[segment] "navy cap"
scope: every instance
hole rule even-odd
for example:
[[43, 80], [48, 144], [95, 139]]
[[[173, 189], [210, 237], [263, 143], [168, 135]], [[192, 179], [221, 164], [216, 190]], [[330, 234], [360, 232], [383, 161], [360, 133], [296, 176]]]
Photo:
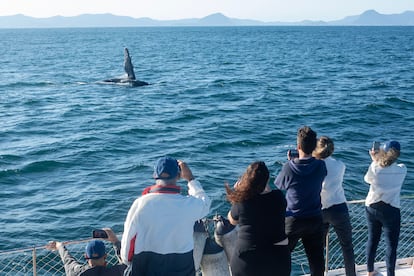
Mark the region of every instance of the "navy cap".
[[102, 241], [98, 240], [93, 240], [89, 242], [88, 243], [85, 248], [85, 254], [86, 254], [85, 258], [88, 259], [99, 259], [105, 255], [106, 254], [105, 245]]
[[154, 167], [154, 175], [153, 175], [155, 179], [166, 179], [164, 180], [172, 179], [176, 178], [179, 173], [179, 167], [178, 162], [176, 159], [167, 156], [165, 157], [159, 158]]
[[385, 143], [384, 143], [383, 147], [382, 147], [385, 152], [388, 152], [392, 147], [395, 151], [396, 150], [400, 151], [400, 143], [396, 141], [389, 141]]

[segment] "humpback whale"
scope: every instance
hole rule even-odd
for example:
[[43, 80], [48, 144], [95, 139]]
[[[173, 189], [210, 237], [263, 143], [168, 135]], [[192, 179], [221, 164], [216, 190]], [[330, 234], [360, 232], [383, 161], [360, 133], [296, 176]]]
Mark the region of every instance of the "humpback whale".
[[141, 86], [148, 85], [148, 83], [143, 81], [137, 80], [136, 79], [133, 66], [132, 63], [128, 48], [124, 48], [124, 69], [127, 75], [126, 77], [122, 78], [115, 78], [103, 80], [104, 83], [125, 84], [127, 84], [135, 87], [136, 86]]

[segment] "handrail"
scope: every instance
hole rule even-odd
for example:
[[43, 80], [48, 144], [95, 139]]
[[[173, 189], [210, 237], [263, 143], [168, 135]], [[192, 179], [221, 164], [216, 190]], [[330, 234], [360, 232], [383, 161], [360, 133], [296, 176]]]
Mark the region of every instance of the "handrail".
[[37, 268], [36, 253], [36, 248], [33, 248], [33, 276], [37, 276]]
[[[401, 228], [400, 241], [398, 249], [399, 257], [414, 257], [414, 244], [412, 237], [414, 234], [414, 204], [410, 203], [413, 198], [414, 200], [414, 195], [401, 196], [401, 202], [405, 202], [408, 201], [407, 204], [402, 204], [400, 209], [401, 213]], [[365, 208], [356, 209], [355, 207], [349, 210], [354, 216], [354, 220], [351, 219], [351, 224], [353, 224], [353, 237], [354, 247], [356, 257], [355, 262], [361, 264], [365, 262], [365, 242], [367, 234], [367, 228], [365, 222]], [[335, 256], [337, 260], [341, 260], [340, 264], [343, 264], [342, 259], [342, 252], [339, 243], [331, 236], [336, 234], [331, 228], [326, 238], [325, 249], [325, 274], [331, 269], [336, 269], [340, 267], [333, 265], [337, 262], [332, 261], [331, 257]], [[377, 250], [377, 261], [383, 259], [385, 250], [384, 243], [380, 244]], [[364, 199], [358, 200], [347, 201], [349, 207], [352, 206], [357, 206], [366, 203]], [[331, 253], [333, 245], [335, 250], [332, 255]], [[329, 267], [330, 260], [333, 267]], [[355, 218], [355, 214], [360, 214]], [[305, 258], [302, 262], [306, 263]], [[360, 220], [362, 216], [364, 219]], [[361, 258], [361, 251], [363, 256]], [[304, 274], [307, 273], [303, 270]]]
[[[63, 266], [59, 255], [46, 249], [45, 245], [2, 251], [0, 253], [0, 275], [27, 275], [31, 272], [34, 276], [41, 275], [60, 275], [64, 274]], [[413, 202], [414, 196], [403, 196], [401, 199], [401, 228], [400, 241], [398, 251], [398, 258], [407, 258], [414, 257], [414, 246], [412, 246], [412, 238], [414, 235], [414, 206]], [[365, 264], [365, 254], [366, 232], [365, 209], [361, 206], [365, 200], [348, 201], [349, 210], [353, 227], [353, 238], [356, 264]], [[336, 239], [336, 233], [330, 228], [326, 241], [326, 254], [325, 271], [336, 269], [343, 267], [343, 260], [340, 246]], [[296, 271], [302, 269], [304, 275], [308, 273], [308, 264], [305, 252], [300, 241], [292, 254], [292, 267], [296, 265]], [[84, 244], [93, 238], [74, 240], [64, 242], [75, 259], [83, 260]], [[116, 255], [111, 246], [107, 246], [108, 250], [108, 264], [113, 265], [118, 262]], [[381, 244], [377, 251], [377, 257], [376, 262], [382, 261], [384, 257], [384, 243]], [[205, 219], [208, 224], [213, 224], [214, 219]]]

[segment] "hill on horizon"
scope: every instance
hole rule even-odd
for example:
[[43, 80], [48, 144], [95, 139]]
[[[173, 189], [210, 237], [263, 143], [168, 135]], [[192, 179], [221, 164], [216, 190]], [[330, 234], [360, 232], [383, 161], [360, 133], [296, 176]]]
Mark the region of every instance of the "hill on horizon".
[[212, 14], [202, 18], [197, 18], [173, 20], [157, 20], [146, 17], [138, 18], [114, 15], [109, 13], [103, 14], [84, 14], [70, 17], [56, 16], [45, 18], [36, 18], [20, 14], [8, 16], [0, 16], [0, 28], [72, 28], [95, 27], [149, 27], [172, 26], [414, 26], [414, 11], [408, 11], [398, 14], [381, 14], [374, 10], [369, 10], [359, 15], [348, 16], [340, 20], [330, 21], [317, 21], [305, 20], [298, 22], [281, 22], [277, 21], [271, 22], [265, 22], [257, 20], [231, 18], [219, 13]]

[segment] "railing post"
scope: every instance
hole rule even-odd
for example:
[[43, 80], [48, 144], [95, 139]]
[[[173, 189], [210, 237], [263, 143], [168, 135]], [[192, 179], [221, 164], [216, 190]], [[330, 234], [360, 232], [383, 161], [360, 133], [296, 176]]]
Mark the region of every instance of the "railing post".
[[329, 265], [328, 266], [329, 260], [329, 228], [326, 235], [325, 246], [325, 275], [328, 275]]
[[36, 253], [36, 247], [33, 247], [32, 261], [33, 263], [33, 276], [37, 276], [37, 268]]

